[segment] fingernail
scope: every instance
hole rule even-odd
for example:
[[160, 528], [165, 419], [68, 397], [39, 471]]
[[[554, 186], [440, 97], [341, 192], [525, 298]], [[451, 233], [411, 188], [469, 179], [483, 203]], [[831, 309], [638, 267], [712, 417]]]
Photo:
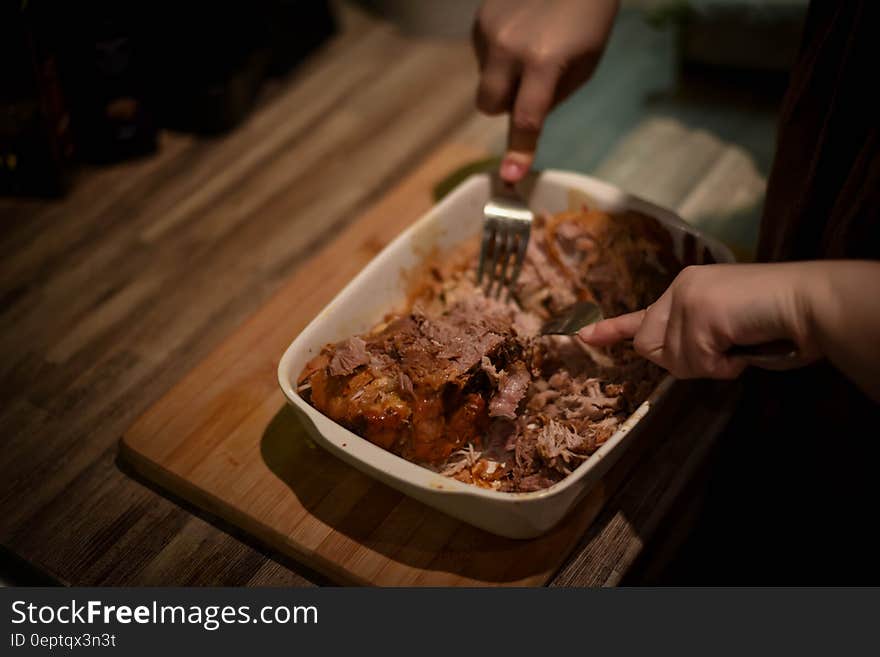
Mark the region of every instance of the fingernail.
[[591, 338], [595, 331], [596, 326], [595, 324], [591, 324], [584, 327], [578, 331], [578, 335], [582, 340], [587, 341]]
[[505, 159], [502, 164], [500, 171], [500, 174], [503, 179], [514, 182], [522, 178], [526, 174], [526, 169], [523, 164], [511, 159]]

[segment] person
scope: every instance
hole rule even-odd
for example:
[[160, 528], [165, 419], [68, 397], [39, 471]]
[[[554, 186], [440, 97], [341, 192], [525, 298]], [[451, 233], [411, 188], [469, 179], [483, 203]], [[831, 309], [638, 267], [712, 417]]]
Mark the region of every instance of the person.
[[[831, 583], [878, 581], [876, 515], [880, 427], [880, 94], [870, 87], [880, 55], [880, 42], [873, 33], [880, 24], [880, 3], [864, 0], [833, 3], [813, 1], [808, 10], [800, 52], [780, 111], [776, 154], [768, 182], [756, 263], [688, 267], [678, 275], [663, 295], [649, 307], [584, 328], [579, 337], [599, 347], [632, 337], [636, 351], [681, 378], [738, 378], [745, 372], [743, 401], [719, 448], [705, 515], [688, 553], [701, 564], [690, 575], [718, 582]], [[473, 37], [480, 70], [477, 104], [484, 113], [509, 113], [508, 145], [499, 171], [501, 178], [514, 183], [529, 171], [547, 113], [588, 79], [598, 64], [618, 10], [617, 0], [486, 0], [477, 14]], [[795, 342], [799, 358], [781, 366], [787, 371], [761, 370], [761, 363], [728, 354], [730, 347], [780, 340]]]

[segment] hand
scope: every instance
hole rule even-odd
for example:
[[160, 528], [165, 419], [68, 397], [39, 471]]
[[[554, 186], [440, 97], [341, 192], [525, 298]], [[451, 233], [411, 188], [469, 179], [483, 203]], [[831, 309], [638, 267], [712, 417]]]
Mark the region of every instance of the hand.
[[501, 166], [501, 177], [511, 183], [521, 179], [531, 167], [539, 136], [547, 114], [592, 75], [606, 43], [618, 5], [618, 0], [486, 0], [478, 13], [474, 27], [474, 44], [480, 68], [480, 77], [477, 99], [477, 108], [489, 114], [510, 113], [508, 148]]
[[780, 339], [792, 340], [798, 347], [801, 357], [786, 367], [797, 367], [818, 359], [822, 354], [812, 326], [812, 289], [822, 288], [820, 262], [749, 265], [712, 265], [688, 267], [679, 274], [659, 300], [646, 309], [606, 320], [582, 329], [579, 336], [590, 345], [605, 346], [633, 337], [636, 352], [665, 368], [677, 378], [736, 378], [749, 363], [748, 358], [731, 356], [726, 353], [733, 345], [753, 345]]

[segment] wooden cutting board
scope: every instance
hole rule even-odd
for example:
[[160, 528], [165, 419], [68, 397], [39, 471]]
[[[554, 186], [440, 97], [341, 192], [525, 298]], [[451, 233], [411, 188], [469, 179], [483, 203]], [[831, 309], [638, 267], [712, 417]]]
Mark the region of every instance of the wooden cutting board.
[[121, 456], [136, 472], [167, 491], [241, 529], [270, 548], [295, 559], [341, 583], [384, 585], [543, 585], [555, 573], [627, 471], [638, 450], [633, 449], [556, 529], [541, 538], [523, 542], [497, 537], [445, 516], [375, 481], [333, 457], [314, 444], [278, 389], [275, 369], [284, 350], [309, 321], [383, 246], [432, 205], [431, 187], [451, 171], [483, 154], [465, 146], [452, 144], [441, 149], [292, 275], [272, 299], [138, 420], [122, 438]]

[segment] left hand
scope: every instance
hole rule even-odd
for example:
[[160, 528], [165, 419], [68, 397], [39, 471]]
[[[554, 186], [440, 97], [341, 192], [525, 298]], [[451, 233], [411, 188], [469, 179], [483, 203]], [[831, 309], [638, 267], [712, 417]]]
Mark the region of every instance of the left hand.
[[477, 97], [477, 107], [488, 114], [510, 112], [508, 145], [500, 171], [501, 178], [509, 182], [516, 182], [525, 176], [531, 166], [545, 119], [550, 111], [591, 76], [605, 47], [620, 0], [484, 0], [476, 18], [473, 35], [480, 71], [480, 80]]
[[605, 346], [633, 337], [636, 352], [666, 369], [677, 378], [707, 378], [728, 379], [737, 377], [750, 362], [745, 357], [728, 355], [727, 351], [734, 345], [753, 345], [787, 338], [798, 346], [800, 358], [784, 367], [798, 367], [818, 359], [822, 353], [812, 333], [809, 306], [805, 292], [815, 271], [808, 263], [786, 263], [780, 264], [730, 265], [709, 265], [686, 267], [675, 279], [659, 300], [646, 309], [609, 319], [584, 328], [579, 335], [587, 344]]

